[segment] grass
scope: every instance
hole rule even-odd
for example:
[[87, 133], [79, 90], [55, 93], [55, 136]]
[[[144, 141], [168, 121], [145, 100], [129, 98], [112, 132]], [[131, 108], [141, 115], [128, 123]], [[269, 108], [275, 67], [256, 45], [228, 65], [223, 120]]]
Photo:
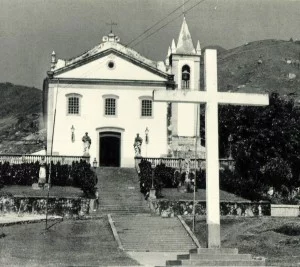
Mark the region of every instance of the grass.
[[108, 222], [106, 218], [94, 220], [73, 221], [69, 220], [55, 225], [47, 232], [44, 231], [44, 223], [36, 223], [32, 224], [11, 226], [2, 228], [1, 232], [6, 235], [0, 239], [0, 266], [94, 266], [117, 266], [140, 265], [132, 259], [124, 252], [119, 250], [113, 236]]
[[[300, 266], [300, 218], [258, 217], [247, 218], [243, 217], [223, 217], [221, 220], [221, 247], [238, 248], [240, 253], [249, 253], [255, 256], [262, 256], [267, 258], [267, 265], [290, 266]], [[196, 224], [196, 235], [202, 247], [206, 247], [207, 234], [206, 231], [206, 223], [205, 218], [198, 218]], [[186, 219], [188, 225], [192, 228], [192, 223], [191, 219]], [[298, 263], [299, 265], [294, 265]]]
[[[177, 188], [164, 188], [162, 191], [163, 199], [174, 200], [193, 200], [193, 193], [183, 193], [178, 191]], [[225, 191], [220, 191], [220, 201], [235, 201], [239, 202], [240, 201], [248, 201], [248, 200]], [[206, 201], [206, 190], [204, 189], [198, 189], [196, 193], [196, 200]]]
[[[11, 185], [13, 186], [6, 186], [1, 189], [0, 190], [0, 197], [2, 193], [3, 194], [10, 194], [14, 196], [18, 196], [37, 197], [46, 197], [48, 192], [48, 190], [47, 189], [43, 190], [35, 190], [30, 186]], [[83, 195], [83, 191], [79, 188], [68, 186], [52, 186], [50, 190], [50, 197], [82, 197]]]

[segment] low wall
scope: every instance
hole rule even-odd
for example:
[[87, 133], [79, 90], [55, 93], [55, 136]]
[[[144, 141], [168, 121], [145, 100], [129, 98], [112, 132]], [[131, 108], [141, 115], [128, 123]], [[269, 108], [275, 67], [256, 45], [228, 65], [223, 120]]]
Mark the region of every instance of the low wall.
[[[250, 217], [257, 216], [271, 216], [271, 207], [270, 203], [266, 201], [256, 202], [245, 201], [243, 202], [220, 202], [220, 212], [221, 216], [231, 215], [234, 216], [246, 216]], [[184, 200], [174, 201], [155, 199], [157, 200], [149, 200], [150, 207], [152, 212], [162, 216], [163, 217], [172, 217], [178, 215], [193, 215], [193, 201], [187, 200], [189, 201]], [[195, 207], [195, 211], [196, 215], [206, 215], [206, 201], [198, 201]]]
[[[20, 214], [24, 213], [41, 214], [46, 214], [47, 199], [44, 197], [35, 197], [13, 196], [0, 196], [0, 216], [7, 213], [16, 213]], [[65, 198], [49, 197], [48, 206], [48, 214], [53, 215], [57, 215], [65, 217], [76, 217], [80, 215], [85, 215], [89, 213], [90, 205], [91, 200], [84, 198]]]
[[271, 216], [278, 217], [296, 217], [300, 216], [300, 206], [298, 205], [286, 205], [272, 204], [271, 207]]

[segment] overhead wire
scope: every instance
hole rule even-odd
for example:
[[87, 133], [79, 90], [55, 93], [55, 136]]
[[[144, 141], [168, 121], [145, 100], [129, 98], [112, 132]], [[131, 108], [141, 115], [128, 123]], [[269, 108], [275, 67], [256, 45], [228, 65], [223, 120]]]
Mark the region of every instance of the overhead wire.
[[126, 47], [133, 43], [142, 36], [148, 32], [160, 23], [176, 12], [178, 10], [190, 1], [192, 0], [188, 0], [181, 5], [168, 14], [168, 15], [161, 19], [150, 27], [143, 32], [131, 41], [124, 46]]
[[[177, 16], [173, 19], [162, 26], [155, 31], [148, 35], [144, 38], [132, 46], [130, 47], [134, 47], [136, 46], [153, 35], [154, 34], [168, 25], [172, 22], [179, 18], [183, 14], [181, 14]], [[191, 7], [184, 12], [186, 14], [191, 10], [197, 6], [201, 4], [205, 1], [207, 0], [202, 0]]]

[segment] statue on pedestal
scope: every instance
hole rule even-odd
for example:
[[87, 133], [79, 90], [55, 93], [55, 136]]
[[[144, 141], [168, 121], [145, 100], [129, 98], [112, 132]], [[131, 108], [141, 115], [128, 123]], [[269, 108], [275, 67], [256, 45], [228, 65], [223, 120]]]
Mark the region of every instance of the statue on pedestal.
[[141, 147], [143, 140], [139, 135], [137, 132], [137, 135], [135, 139], [134, 144], [135, 156], [141, 156]]
[[40, 167], [39, 171], [39, 175], [38, 184], [39, 187], [44, 189], [44, 188], [46, 181], [46, 164], [44, 155], [41, 159]]
[[83, 135], [82, 140], [84, 148], [84, 156], [89, 156], [89, 151], [91, 144], [91, 138], [89, 137], [87, 131], [84, 136]]

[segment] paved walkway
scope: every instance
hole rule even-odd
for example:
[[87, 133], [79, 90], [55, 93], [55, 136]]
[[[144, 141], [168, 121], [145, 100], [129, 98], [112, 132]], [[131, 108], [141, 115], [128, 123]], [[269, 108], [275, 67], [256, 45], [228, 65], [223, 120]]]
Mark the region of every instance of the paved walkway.
[[[15, 213], [8, 213], [6, 214], [0, 214], [0, 225], [9, 225], [21, 223], [27, 223], [41, 221], [46, 219], [46, 215], [30, 214], [23, 214], [19, 215]], [[55, 216], [49, 215], [48, 218], [50, 220], [62, 219], [62, 217], [60, 216]]]
[[127, 252], [128, 255], [132, 258], [140, 263], [141, 265], [149, 267], [152, 266], [165, 266], [167, 260], [176, 260], [179, 253], [171, 252]]

